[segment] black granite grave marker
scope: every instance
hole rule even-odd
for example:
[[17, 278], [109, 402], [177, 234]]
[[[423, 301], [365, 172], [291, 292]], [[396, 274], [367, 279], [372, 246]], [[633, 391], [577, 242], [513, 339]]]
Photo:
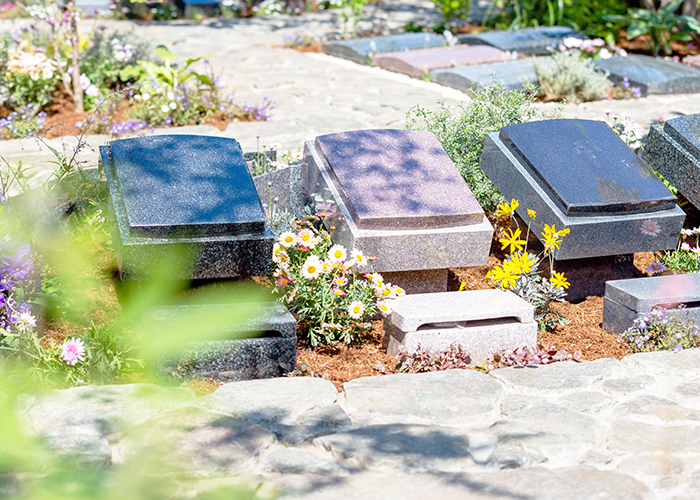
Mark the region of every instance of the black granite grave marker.
[[191, 262], [191, 269], [180, 269], [173, 278], [225, 278], [238, 276], [267, 274], [273, 237], [238, 142], [232, 139], [201, 136], [164, 135], [118, 140], [100, 148], [102, 162], [108, 182], [118, 229], [115, 233], [115, 247], [122, 271], [127, 277], [142, 278], [170, 251], [183, 252]]

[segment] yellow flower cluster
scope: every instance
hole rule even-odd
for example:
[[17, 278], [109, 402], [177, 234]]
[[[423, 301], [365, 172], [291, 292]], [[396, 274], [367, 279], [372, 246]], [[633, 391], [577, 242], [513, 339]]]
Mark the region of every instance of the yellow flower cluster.
[[537, 261], [536, 257], [529, 253], [525, 252], [518, 252], [511, 255], [510, 259], [505, 261], [503, 266], [498, 266], [487, 273], [486, 277], [498, 283], [502, 289], [509, 287], [514, 287], [517, 279], [521, 274], [530, 272], [533, 266]]

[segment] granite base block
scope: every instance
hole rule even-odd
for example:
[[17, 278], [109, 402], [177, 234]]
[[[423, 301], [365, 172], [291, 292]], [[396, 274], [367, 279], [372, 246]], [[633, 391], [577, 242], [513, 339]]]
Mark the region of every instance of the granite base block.
[[223, 317], [246, 318], [232, 322], [222, 321], [217, 330], [215, 340], [204, 340], [186, 344], [179, 355], [170, 357], [162, 362], [162, 367], [165, 372], [186, 378], [196, 377], [209, 378], [223, 382], [276, 377], [294, 369], [296, 365], [296, 321], [284, 306], [276, 302], [264, 303], [162, 306], [153, 308], [148, 317], [159, 329], [185, 321], [188, 316], [206, 317], [213, 321]]
[[554, 268], [555, 272], [563, 272], [570, 284], [566, 291], [567, 293], [566, 300], [570, 302], [579, 302], [590, 296], [598, 296], [602, 297], [605, 293], [605, 285], [607, 281], [633, 278], [633, 255], [614, 256], [565, 260], [554, 260]]
[[347, 248], [357, 248], [366, 255], [377, 257], [372, 266], [376, 272], [415, 271], [445, 269], [453, 267], [467, 267], [485, 265], [488, 259], [493, 229], [485, 216], [480, 223], [461, 226], [430, 229], [393, 230], [377, 229], [359, 229], [353, 220], [335, 184], [323, 157], [313, 141], [306, 141], [304, 152], [304, 161], [308, 166], [307, 188], [314, 202], [334, 205], [339, 217], [334, 218], [333, 241], [343, 245]]
[[459, 344], [470, 353], [472, 363], [477, 364], [492, 358], [493, 354], [505, 350], [513, 350], [526, 345], [534, 347], [537, 341], [537, 324], [534, 320], [534, 307], [510, 291], [494, 290], [476, 290], [472, 291], [407, 295], [392, 301], [392, 312], [384, 322], [383, 346], [391, 356], [402, 350], [414, 353], [419, 347], [430, 352], [443, 351], [452, 344]]
[[409, 294], [447, 292], [448, 276], [448, 269], [436, 269], [434, 270], [412, 271], [386, 272], [382, 273], [385, 282], [400, 286]]
[[[675, 249], [685, 216], [683, 210], [676, 206], [672, 209], [632, 214], [592, 216], [566, 216], [528, 171], [519, 159], [515, 157], [501, 140], [498, 132], [487, 135], [480, 163], [482, 169], [507, 200], [514, 198], [520, 201], [517, 213], [527, 220], [525, 209], [536, 210], [537, 216], [532, 225], [535, 234], [540, 234], [545, 223], [554, 224], [557, 230], [570, 229], [570, 233], [566, 236], [555, 256], [558, 261], [593, 257], [623, 255], [640, 252]], [[651, 222], [659, 225], [659, 233], [653, 236], [644, 233], [641, 228]]]
[[494, 80], [513, 90], [522, 90], [525, 83], [537, 85], [539, 81], [536, 75], [534, 67], [536, 59], [529, 58], [512, 61], [435, 70], [431, 73], [433, 82], [445, 85], [465, 91], [471, 90], [474, 86], [481, 87], [488, 86]]
[[304, 171], [307, 167], [303, 165], [293, 165], [288, 167], [263, 174], [253, 178], [254, 184], [263, 205], [268, 211], [272, 206], [278, 212], [287, 210], [297, 219], [303, 219], [305, 215], [304, 208], [309, 200], [303, 180], [307, 175]]
[[661, 306], [667, 309], [671, 309], [683, 304], [686, 308], [669, 310], [667, 314], [700, 321], [700, 273], [650, 277], [606, 282], [603, 322], [603, 328], [610, 333], [620, 334], [632, 326], [635, 319], [651, 311], [655, 305]]
[[661, 124], [653, 124], [645, 141], [642, 156], [650, 165], [683, 194], [696, 208], [700, 209], [700, 157], [693, 153], [693, 149], [667, 132], [666, 128], [685, 122], [686, 126], [693, 132], [686, 137], [686, 141], [695, 141], [696, 148], [699, 143], [696, 135], [700, 129], [700, 115], [678, 117]]

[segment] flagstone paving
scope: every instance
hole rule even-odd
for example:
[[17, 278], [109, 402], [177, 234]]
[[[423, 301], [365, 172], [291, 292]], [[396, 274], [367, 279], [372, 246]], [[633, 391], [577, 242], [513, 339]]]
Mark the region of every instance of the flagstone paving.
[[158, 448], [164, 465], [182, 484], [182, 490], [197, 493], [214, 481], [245, 480], [279, 490], [285, 499], [527, 499], [692, 499], [700, 494], [700, 348], [676, 353], [664, 352], [636, 354], [623, 359], [498, 369], [488, 374], [466, 370], [367, 377], [345, 383], [339, 394], [331, 382], [319, 378], [297, 377], [229, 383], [207, 396], [196, 398], [189, 388], [162, 388], [145, 384], [114, 386], [89, 386], [27, 395], [19, 412], [31, 428], [62, 454], [70, 454], [82, 464], [100, 466], [136, 463], [140, 454]]

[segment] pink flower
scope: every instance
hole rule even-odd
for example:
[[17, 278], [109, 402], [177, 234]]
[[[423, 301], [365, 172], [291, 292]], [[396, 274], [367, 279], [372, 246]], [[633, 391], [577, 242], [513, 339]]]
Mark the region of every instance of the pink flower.
[[62, 351], [61, 356], [67, 364], [73, 366], [79, 361], [84, 361], [85, 348], [82, 339], [74, 337], [62, 345]]
[[345, 294], [345, 293], [342, 289], [335, 287], [331, 289], [333, 293], [338, 296], [344, 296]]
[[662, 231], [657, 221], [648, 219], [644, 221], [643, 220], [640, 230], [643, 234], [650, 236], [656, 236]]
[[338, 287], [344, 286], [348, 283], [348, 279], [344, 276], [340, 276], [333, 279], [332, 284]]
[[279, 276], [276, 282], [276, 285], [279, 287], [286, 287], [291, 281], [290, 279], [284, 276]]

